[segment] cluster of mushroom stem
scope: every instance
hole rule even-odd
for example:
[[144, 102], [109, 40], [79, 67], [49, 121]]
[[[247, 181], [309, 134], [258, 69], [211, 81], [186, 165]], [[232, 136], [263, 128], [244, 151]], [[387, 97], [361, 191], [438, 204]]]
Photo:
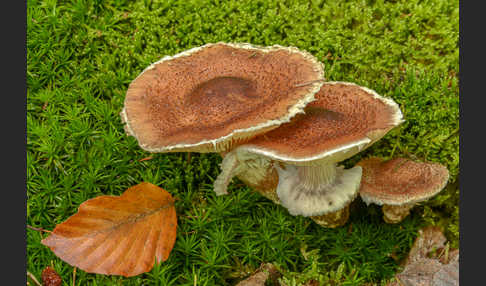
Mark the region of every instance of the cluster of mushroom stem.
[[344, 208], [356, 197], [359, 187], [361, 175], [361, 166], [346, 170], [341, 167], [337, 167], [336, 163], [325, 163], [321, 164], [304, 166], [298, 166], [287, 164], [285, 169], [275, 165], [279, 175], [279, 183], [276, 190], [277, 194], [280, 199], [282, 204], [288, 209], [290, 214], [295, 215], [300, 215], [313, 217], [318, 216], [320, 221], [324, 221], [327, 214], [333, 214], [329, 217], [341, 216], [340, 211], [345, 211]]
[[[324, 77], [324, 65], [311, 54], [292, 47], [273, 46], [261, 47], [245, 43], [213, 43], [191, 49], [172, 56], [167, 56], [148, 67], [130, 83], [121, 115], [127, 134], [135, 137], [142, 148], [150, 152], [219, 152], [223, 157], [220, 174], [214, 182], [214, 190], [218, 196], [227, 194], [227, 187], [235, 176], [266, 197], [287, 209], [290, 214], [309, 217], [322, 226], [335, 227], [343, 225], [349, 217], [349, 205], [359, 193], [367, 203], [373, 202], [382, 205], [385, 221], [395, 223], [406, 217], [416, 200], [397, 203], [393, 199], [388, 203], [377, 200], [363, 188], [362, 177], [365, 167], [356, 166], [347, 170], [337, 164], [365, 149], [404, 121], [398, 105], [391, 99], [380, 96], [375, 91], [348, 82], [327, 82]], [[444, 186], [442, 181], [434, 186], [436, 191]], [[374, 185], [367, 174], [367, 187]], [[436, 171], [443, 178], [444, 170]], [[429, 197], [433, 192], [425, 192]]]
[[378, 95], [373, 91], [351, 83], [337, 82], [325, 82], [316, 96], [316, 100], [308, 104], [303, 114], [297, 115], [290, 121], [233, 149], [225, 154], [221, 165], [222, 172], [215, 181], [214, 188], [217, 195], [227, 194], [227, 187], [234, 175], [266, 197], [286, 208], [291, 215], [309, 217], [321, 226], [328, 227], [337, 227], [345, 224], [349, 216], [349, 206], [358, 194], [363, 169], [359, 166], [348, 169], [337, 164], [363, 150], [378, 140], [394, 127], [402, 122], [402, 115], [396, 103]]
[[227, 194], [227, 187], [232, 178], [236, 176], [259, 193], [276, 203], [282, 205], [287, 208], [291, 215], [301, 215], [309, 217], [321, 226], [333, 228], [345, 224], [349, 216], [349, 205], [357, 195], [361, 173], [361, 167], [356, 167], [346, 171], [335, 163], [324, 162], [300, 166], [284, 163], [269, 159], [264, 156], [247, 151], [243, 148], [237, 148], [229, 153], [220, 153], [223, 157], [221, 166], [222, 171], [214, 183], [214, 189], [217, 195]]
[[350, 213], [349, 208], [349, 204], [343, 208], [339, 210], [322, 215], [318, 216], [311, 216], [310, 218], [319, 225], [325, 227], [330, 228], [334, 228], [342, 226], [348, 221]]
[[[335, 185], [339, 170], [336, 163], [325, 163], [320, 165], [310, 166], [296, 166], [298, 181], [300, 181], [301, 192], [310, 193], [322, 191], [323, 192], [330, 191], [331, 187]], [[349, 191], [351, 193], [347, 203], [342, 207], [336, 210], [309, 216], [314, 222], [323, 227], [332, 228], [340, 227], [346, 223], [349, 217], [349, 206], [356, 196], [359, 185], [359, 181], [355, 186], [350, 188]], [[285, 171], [281, 168], [278, 174], [283, 174]], [[360, 167], [358, 173], [360, 177]], [[327, 204], [332, 203], [330, 200]]]

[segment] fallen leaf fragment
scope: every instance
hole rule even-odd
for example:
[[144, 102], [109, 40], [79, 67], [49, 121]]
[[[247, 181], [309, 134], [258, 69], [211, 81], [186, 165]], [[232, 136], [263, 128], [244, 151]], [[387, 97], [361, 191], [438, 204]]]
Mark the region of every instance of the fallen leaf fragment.
[[246, 279], [239, 282], [236, 286], [264, 286], [266, 282], [269, 278], [273, 281], [277, 281], [276, 280], [280, 274], [274, 265], [270, 263], [266, 263], [268, 264], [263, 264], [255, 273]]
[[48, 237], [42, 240], [43, 244], [47, 246], [60, 258], [64, 261], [87, 272], [111, 275], [122, 275], [126, 277], [134, 276], [151, 270], [156, 258], [158, 263], [167, 260], [175, 242], [176, 237], [177, 219], [174, 204], [174, 200], [168, 192], [159, 187], [149, 183], [143, 182], [126, 190], [121, 196], [101, 196], [83, 202], [79, 207], [78, 212], [56, 227]]
[[52, 268], [53, 267], [48, 266], [42, 271], [41, 277], [43, 286], [58, 286], [62, 284], [62, 280], [58, 273]]
[[310, 280], [306, 282], [303, 286], [318, 286], [320, 285], [319, 281], [312, 279], [310, 279]]
[[444, 245], [446, 242], [446, 238], [438, 227], [431, 226], [423, 229], [419, 230], [419, 235], [415, 241], [408, 255], [407, 264], [426, 258], [428, 258], [428, 253], [436, 249], [444, 247]]
[[438, 227], [428, 227], [419, 231], [419, 235], [415, 241], [410, 251], [403, 270], [395, 276], [396, 282], [391, 282], [386, 286], [400, 286], [404, 285], [409, 286], [459, 286], [459, 250], [453, 250], [447, 254], [448, 258], [443, 256], [430, 258], [429, 253], [438, 249], [443, 249], [446, 239]]
[[256, 273], [244, 280], [238, 283], [237, 286], [263, 286], [265, 285], [265, 281], [268, 279], [269, 273], [264, 271], [261, 271]]
[[432, 281], [432, 286], [458, 286], [459, 284], [459, 261], [454, 261], [454, 262], [447, 264], [442, 267], [435, 273], [434, 273]]

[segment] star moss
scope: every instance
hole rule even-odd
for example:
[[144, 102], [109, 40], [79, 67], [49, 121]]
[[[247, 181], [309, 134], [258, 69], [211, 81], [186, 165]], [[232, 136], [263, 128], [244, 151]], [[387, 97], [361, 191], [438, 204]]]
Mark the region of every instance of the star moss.
[[[330, 277], [342, 285], [382, 282], [393, 277], [422, 225], [435, 224], [442, 226], [454, 246], [458, 246], [459, 100], [458, 76], [459, 68], [459, 1], [426, 1], [245, 1], [192, 0], [188, 1], [42, 1], [28, 0], [27, 8], [27, 225], [51, 230], [74, 213], [83, 201], [104, 194], [118, 195], [131, 186], [144, 180], [160, 186], [179, 199], [176, 203], [179, 225], [175, 247], [168, 260], [147, 273], [131, 278], [103, 276], [76, 271], [76, 284], [84, 285], [194, 285], [233, 285], [265, 262], [277, 263], [288, 279]], [[341, 229], [324, 229], [307, 218], [291, 216], [285, 209], [260, 196], [236, 180], [229, 187], [230, 196], [215, 197], [211, 186], [219, 171], [220, 156], [215, 154], [192, 154], [190, 161], [185, 153], [151, 154], [139, 148], [134, 138], [126, 136], [119, 115], [128, 85], [145, 67], [166, 55], [172, 55], [196, 46], [218, 41], [273, 45], [294, 46], [311, 53], [324, 63], [328, 80], [355, 82], [394, 99], [400, 106], [406, 121], [368, 149], [344, 162], [348, 168], [366, 156], [419, 158], [444, 164], [450, 171], [449, 185], [440, 195], [418, 207], [399, 225], [386, 225], [382, 220], [379, 208], [367, 207], [358, 199], [352, 208], [349, 222]], [[47, 234], [27, 229], [27, 269], [39, 279], [42, 269], [51, 263], [66, 283], [71, 284], [73, 268], [59, 259], [39, 241]], [[319, 253], [311, 259], [300, 249]]]

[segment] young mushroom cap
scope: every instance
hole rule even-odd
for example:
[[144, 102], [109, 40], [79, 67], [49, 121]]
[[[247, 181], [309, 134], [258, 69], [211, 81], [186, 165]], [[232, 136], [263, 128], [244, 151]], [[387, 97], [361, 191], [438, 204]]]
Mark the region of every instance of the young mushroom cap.
[[215, 43], [194, 48], [172, 56], [167, 56], [146, 68], [129, 86], [121, 114], [127, 133], [135, 137], [142, 149], [152, 152], [174, 152], [181, 151], [204, 152], [221, 152], [288, 121], [295, 115], [302, 112], [307, 103], [313, 100], [323, 81], [324, 67], [314, 56], [297, 48], [280, 46], [260, 47], [248, 44]]
[[363, 167], [363, 176], [359, 193], [364, 202], [368, 204], [373, 203], [380, 205], [389, 205], [393, 206], [408, 205], [424, 201], [435, 195], [445, 187], [449, 178], [449, 173], [446, 167], [437, 163], [427, 163], [417, 162], [403, 158], [397, 158], [386, 161], [379, 158], [369, 158], [359, 162], [357, 165]]
[[352, 83], [338, 82], [325, 82], [316, 96], [316, 100], [308, 104], [305, 110], [305, 114], [298, 114], [288, 123], [283, 124], [278, 128], [256, 137], [249, 142], [233, 150], [236, 155], [249, 153], [265, 157], [269, 160], [283, 163], [283, 168], [275, 163], [279, 178], [276, 190], [281, 203], [292, 215], [317, 216], [333, 212], [341, 209], [351, 202], [357, 195], [361, 178], [361, 166], [346, 170], [341, 167], [337, 167], [336, 163], [352, 156], [375, 142], [385, 135], [388, 131], [402, 122], [402, 114], [397, 104], [392, 100], [383, 97], [371, 90]]

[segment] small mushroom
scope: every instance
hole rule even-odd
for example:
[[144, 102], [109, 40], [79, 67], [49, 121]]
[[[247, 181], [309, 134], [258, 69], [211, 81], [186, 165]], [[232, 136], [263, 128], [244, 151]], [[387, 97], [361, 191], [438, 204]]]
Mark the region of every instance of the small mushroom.
[[223, 160], [223, 167], [227, 165], [215, 182], [215, 190], [217, 194], [225, 193], [227, 185], [233, 176], [237, 176], [274, 201], [278, 200], [293, 215], [309, 216], [320, 225], [328, 227], [336, 227], [345, 223], [349, 214], [348, 205], [357, 195], [361, 178], [361, 167], [355, 167], [347, 170], [336, 164], [354, 155], [378, 140], [394, 127], [402, 122], [402, 115], [398, 106], [393, 100], [379, 96], [376, 92], [352, 83], [338, 82], [325, 82], [316, 95], [316, 99], [305, 108], [305, 114], [298, 114], [288, 123], [283, 124], [278, 128], [257, 137], [226, 154]]
[[412, 207], [418, 203], [427, 200], [441, 191], [446, 185], [449, 178], [449, 173], [446, 167], [437, 163], [429, 163], [417, 162], [403, 158], [397, 158], [386, 161], [382, 159], [373, 157], [360, 161], [357, 165], [362, 167], [363, 171], [363, 175], [359, 195], [366, 204], [374, 203], [382, 206], [385, 222], [390, 223], [398, 223], [408, 216]]
[[121, 115], [127, 134], [135, 137], [142, 149], [151, 152], [222, 152], [246, 141], [259, 134], [277, 127], [297, 114], [302, 112], [307, 103], [313, 100], [323, 81], [324, 67], [314, 56], [297, 48], [280, 46], [260, 47], [248, 44], [215, 43], [194, 48], [172, 56], [167, 56], [146, 68], [129, 86]]

